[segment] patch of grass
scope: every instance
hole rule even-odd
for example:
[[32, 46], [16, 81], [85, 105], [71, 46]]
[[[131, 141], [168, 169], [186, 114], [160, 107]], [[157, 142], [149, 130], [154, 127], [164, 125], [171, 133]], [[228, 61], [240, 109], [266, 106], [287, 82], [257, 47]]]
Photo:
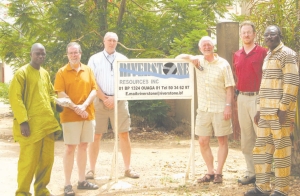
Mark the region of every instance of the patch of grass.
[[161, 184], [166, 185], [168, 183], [178, 183], [180, 182], [176, 179], [171, 178], [173, 177], [167, 176], [162, 176], [164, 177], [160, 178]]

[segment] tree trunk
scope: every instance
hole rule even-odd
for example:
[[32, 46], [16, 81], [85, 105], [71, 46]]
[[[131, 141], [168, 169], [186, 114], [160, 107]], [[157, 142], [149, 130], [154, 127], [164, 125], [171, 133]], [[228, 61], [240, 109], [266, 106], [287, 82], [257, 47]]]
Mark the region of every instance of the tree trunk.
[[99, 13], [99, 16], [98, 21], [100, 25], [99, 26], [99, 30], [98, 30], [100, 34], [104, 34], [106, 32], [108, 28], [107, 19], [107, 0], [94, 0], [95, 3]]
[[122, 29], [122, 22], [125, 11], [126, 5], [126, 0], [122, 0], [120, 6], [119, 10], [119, 14], [117, 24], [117, 32], [119, 40], [120, 41], [122, 42], [123, 38]]

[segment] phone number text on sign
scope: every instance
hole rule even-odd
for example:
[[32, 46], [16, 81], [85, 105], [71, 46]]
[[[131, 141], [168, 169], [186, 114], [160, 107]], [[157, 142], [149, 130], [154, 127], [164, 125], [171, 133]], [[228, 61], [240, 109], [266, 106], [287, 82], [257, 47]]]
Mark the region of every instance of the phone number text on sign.
[[193, 85], [193, 80], [190, 74], [193, 73], [193, 67], [190, 66], [188, 62], [170, 62], [170, 60], [163, 62], [159, 62], [155, 61], [150, 63], [149, 60], [145, 62], [137, 62], [133, 60], [121, 61], [117, 61], [118, 71], [116, 74], [118, 79], [115, 85], [116, 85], [117, 95], [119, 99], [129, 100], [140, 99], [171, 99], [190, 98], [193, 94], [191, 86]]

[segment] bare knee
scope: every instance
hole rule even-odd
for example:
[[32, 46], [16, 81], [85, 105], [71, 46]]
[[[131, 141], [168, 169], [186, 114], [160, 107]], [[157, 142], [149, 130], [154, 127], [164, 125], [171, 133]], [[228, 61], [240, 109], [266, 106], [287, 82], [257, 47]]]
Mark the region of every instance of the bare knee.
[[94, 137], [94, 142], [100, 142], [101, 138], [102, 138], [102, 134], [95, 134]]
[[65, 153], [68, 155], [73, 154], [75, 151], [76, 145], [65, 145]]
[[85, 143], [80, 143], [78, 146], [78, 150], [82, 151], [86, 151], [87, 149], [88, 143], [84, 142]]
[[198, 141], [201, 148], [205, 148], [209, 147], [210, 137], [206, 136], [202, 137], [204, 136], [199, 136], [199, 137]]
[[226, 136], [220, 136], [222, 137], [218, 137], [218, 142], [219, 146], [223, 146], [224, 147], [228, 146], [228, 137]]
[[119, 139], [123, 141], [130, 141], [129, 134], [129, 132], [121, 132], [123, 133], [119, 133]]

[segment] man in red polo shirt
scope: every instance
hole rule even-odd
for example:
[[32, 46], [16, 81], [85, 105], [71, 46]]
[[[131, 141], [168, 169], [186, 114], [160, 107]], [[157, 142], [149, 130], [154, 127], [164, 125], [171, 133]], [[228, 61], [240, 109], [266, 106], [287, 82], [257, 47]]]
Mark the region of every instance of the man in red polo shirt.
[[256, 179], [255, 174], [252, 151], [254, 147], [256, 139], [256, 130], [257, 128], [254, 122], [254, 117], [256, 113], [256, 101], [260, 86], [262, 75], [262, 67], [264, 59], [267, 53], [267, 49], [263, 48], [260, 46], [256, 45], [254, 41], [256, 36], [255, 27], [253, 23], [249, 21], [246, 21], [241, 24], [240, 29], [240, 36], [243, 43], [243, 47], [234, 54], [234, 65], [236, 84], [236, 90], [238, 110], [238, 118], [241, 130], [241, 150], [244, 155], [247, 167], [245, 174], [246, 175], [237, 181], [243, 185], [254, 183]]

